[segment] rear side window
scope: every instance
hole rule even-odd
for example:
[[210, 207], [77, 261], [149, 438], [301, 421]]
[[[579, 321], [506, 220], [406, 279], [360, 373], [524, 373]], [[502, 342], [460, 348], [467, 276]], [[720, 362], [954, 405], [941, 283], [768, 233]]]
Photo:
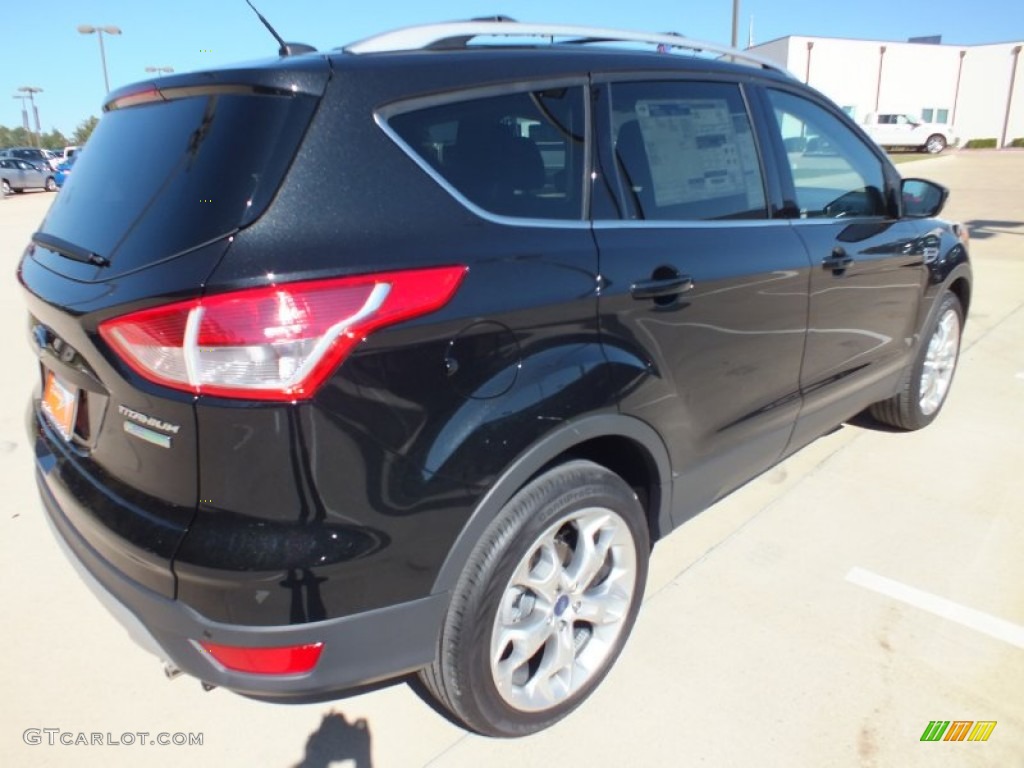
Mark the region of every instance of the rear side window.
[[764, 184], [748, 114], [738, 86], [728, 84], [670, 81], [666, 82], [618, 83], [611, 85], [611, 134], [619, 186], [630, 218], [650, 220], [758, 219], [767, 217]]
[[582, 87], [565, 87], [465, 100], [392, 114], [386, 123], [411, 153], [424, 165], [469, 202], [492, 214], [525, 218], [580, 220], [583, 214], [583, 176], [585, 137], [585, 118]]

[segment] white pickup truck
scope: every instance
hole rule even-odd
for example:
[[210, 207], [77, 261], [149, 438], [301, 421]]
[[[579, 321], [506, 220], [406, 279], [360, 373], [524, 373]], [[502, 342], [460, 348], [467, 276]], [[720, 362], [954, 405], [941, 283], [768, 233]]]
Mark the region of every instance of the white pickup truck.
[[902, 113], [870, 113], [866, 116], [863, 126], [866, 132], [883, 148], [913, 148], [931, 153], [939, 153], [948, 146], [956, 144], [958, 140], [951, 125], [928, 123], [913, 115]]

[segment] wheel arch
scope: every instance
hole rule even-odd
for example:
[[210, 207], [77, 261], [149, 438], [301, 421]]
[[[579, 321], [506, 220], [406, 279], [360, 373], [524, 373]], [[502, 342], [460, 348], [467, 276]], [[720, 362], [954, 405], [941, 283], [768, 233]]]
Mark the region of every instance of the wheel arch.
[[619, 414], [600, 414], [586, 417], [568, 424], [548, 434], [513, 462], [484, 496], [457, 537], [435, 580], [432, 593], [452, 590], [477, 543], [508, 501], [528, 482], [551, 467], [572, 459], [587, 459], [603, 466], [619, 475], [633, 488], [644, 507], [652, 542], [671, 531], [671, 471], [668, 452], [658, 433], [646, 423], [632, 417]]
[[971, 286], [970, 281], [965, 274], [959, 274], [948, 286], [949, 290], [955, 294], [959, 300], [961, 304], [963, 315], [963, 320], [966, 320], [971, 300]]

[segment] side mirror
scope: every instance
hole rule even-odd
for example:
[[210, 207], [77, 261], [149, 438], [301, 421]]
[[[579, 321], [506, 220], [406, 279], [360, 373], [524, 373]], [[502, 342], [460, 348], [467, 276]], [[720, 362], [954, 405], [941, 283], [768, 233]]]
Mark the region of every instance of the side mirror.
[[940, 213], [948, 198], [949, 192], [948, 188], [927, 180], [911, 178], [902, 180], [902, 213], [904, 217], [921, 218], [927, 218], [936, 216]]

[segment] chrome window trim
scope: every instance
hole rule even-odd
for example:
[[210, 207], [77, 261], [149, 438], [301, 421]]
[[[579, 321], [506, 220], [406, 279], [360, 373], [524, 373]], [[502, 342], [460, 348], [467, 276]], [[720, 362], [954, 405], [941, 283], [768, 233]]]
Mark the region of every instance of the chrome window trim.
[[603, 219], [592, 222], [593, 230], [653, 228], [687, 229], [738, 228], [748, 228], [790, 226], [793, 221], [789, 219], [730, 219], [708, 220], [649, 220]]

